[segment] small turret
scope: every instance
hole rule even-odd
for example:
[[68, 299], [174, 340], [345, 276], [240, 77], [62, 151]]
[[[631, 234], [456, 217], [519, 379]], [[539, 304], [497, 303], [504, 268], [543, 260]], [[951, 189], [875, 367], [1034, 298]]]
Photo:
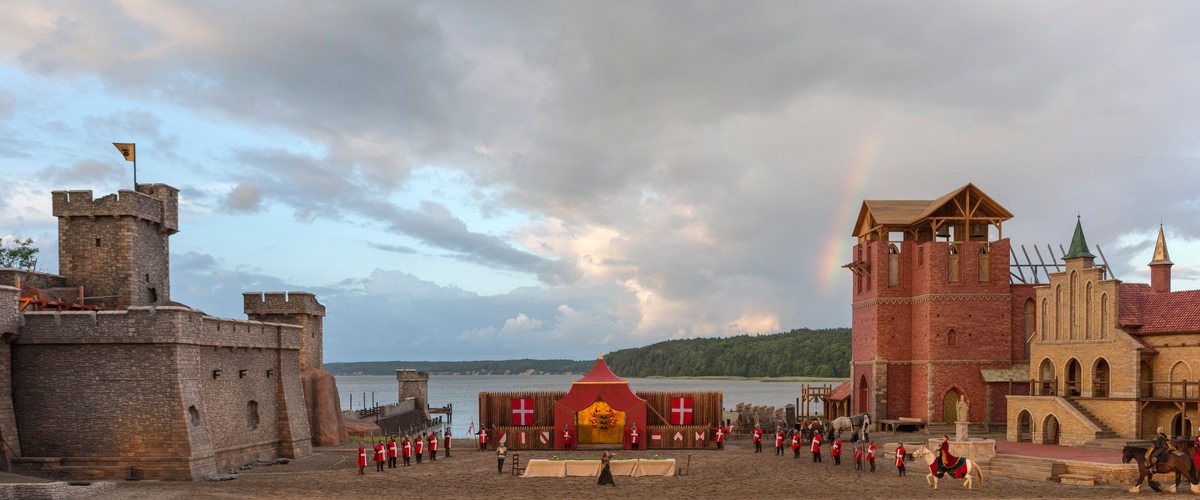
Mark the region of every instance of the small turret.
[[1080, 219], [1077, 215], [1077, 222], [1069, 249], [1067, 253], [1062, 259], [1068, 262], [1082, 258], [1082, 268], [1091, 268], [1094, 264], [1094, 260], [1096, 256], [1090, 253], [1082, 228]]
[[1160, 228], [1154, 253], [1152, 262], [1148, 263], [1151, 269], [1151, 288], [1156, 291], [1162, 293], [1167, 293], [1171, 291], [1171, 268], [1174, 264], [1169, 258], [1162, 225], [1160, 223]]

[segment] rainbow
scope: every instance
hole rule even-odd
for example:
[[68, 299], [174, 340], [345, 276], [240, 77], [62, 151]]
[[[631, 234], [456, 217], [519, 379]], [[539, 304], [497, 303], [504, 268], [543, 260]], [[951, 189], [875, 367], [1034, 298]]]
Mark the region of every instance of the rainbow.
[[820, 285], [822, 296], [829, 297], [833, 294], [835, 280], [845, 278], [841, 266], [849, 261], [849, 245], [851, 239], [847, 232], [852, 227], [858, 214], [857, 210], [861, 205], [863, 189], [877, 162], [882, 140], [879, 132], [873, 132], [864, 137], [859, 146], [849, 169], [849, 174], [846, 178], [839, 203], [830, 220], [831, 227], [824, 245], [823, 255], [820, 259]]

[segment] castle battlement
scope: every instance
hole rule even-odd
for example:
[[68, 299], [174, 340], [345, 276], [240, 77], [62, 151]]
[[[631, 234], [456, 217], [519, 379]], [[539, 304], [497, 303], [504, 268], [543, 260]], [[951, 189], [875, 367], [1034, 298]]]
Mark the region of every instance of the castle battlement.
[[306, 292], [248, 292], [243, 294], [244, 298], [244, 312], [248, 315], [276, 315], [303, 314], [324, 317], [326, 309], [317, 300], [314, 294]]
[[22, 344], [47, 344], [68, 343], [117, 344], [172, 343], [234, 348], [300, 349], [302, 329], [296, 325], [216, 318], [186, 307], [169, 306], [165, 307], [133, 307], [123, 310], [81, 311], [40, 311], [23, 313], [24, 323], [20, 340]]
[[52, 191], [52, 214], [56, 217], [132, 217], [160, 224], [163, 229], [171, 233], [178, 232], [178, 189], [162, 184], [138, 185], [138, 191], [120, 190], [116, 193], [93, 199], [93, 190]]

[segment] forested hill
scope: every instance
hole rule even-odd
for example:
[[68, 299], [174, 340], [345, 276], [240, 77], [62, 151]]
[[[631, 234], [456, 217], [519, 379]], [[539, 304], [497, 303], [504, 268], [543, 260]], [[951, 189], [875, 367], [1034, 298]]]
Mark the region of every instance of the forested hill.
[[[605, 360], [614, 373], [623, 377], [686, 377], [703, 376], [746, 377], [849, 377], [851, 334], [848, 328], [820, 330], [798, 329], [789, 332], [766, 335], [746, 335], [724, 338], [701, 338], [666, 341], [639, 348], [626, 349], [604, 354]], [[413, 369], [434, 374], [481, 374], [485, 375], [526, 374], [584, 374], [593, 367], [594, 361], [520, 359], [514, 360], [436, 362], [420, 361], [325, 362], [324, 369], [335, 375], [394, 375], [397, 369]]]
[[669, 377], [705, 376], [768, 377], [809, 376], [848, 378], [851, 352], [851, 331], [848, 327], [818, 330], [798, 329], [783, 333], [753, 336], [747, 335], [724, 338], [706, 338], [671, 340], [639, 348], [620, 350], [605, 355], [605, 360], [614, 373], [624, 377], [664, 376]]

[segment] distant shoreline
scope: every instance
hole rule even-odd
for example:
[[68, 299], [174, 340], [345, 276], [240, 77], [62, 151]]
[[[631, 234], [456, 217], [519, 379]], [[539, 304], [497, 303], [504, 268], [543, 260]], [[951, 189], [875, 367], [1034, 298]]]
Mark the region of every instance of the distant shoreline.
[[[833, 378], [799, 376], [775, 377], [713, 376], [651, 376], [647, 377], [624, 377], [622, 378], [676, 380], [730, 380], [772, 382], [807, 382], [836, 384], [850, 380], [845, 378]], [[430, 375], [447, 376], [509, 376], [514, 377], [552, 375], [568, 375], [583, 376], [583, 373], [511, 373], [507, 374], [499, 373], [473, 373], [429, 372]], [[389, 376], [392, 374], [348, 373], [335, 373], [334, 376]]]

